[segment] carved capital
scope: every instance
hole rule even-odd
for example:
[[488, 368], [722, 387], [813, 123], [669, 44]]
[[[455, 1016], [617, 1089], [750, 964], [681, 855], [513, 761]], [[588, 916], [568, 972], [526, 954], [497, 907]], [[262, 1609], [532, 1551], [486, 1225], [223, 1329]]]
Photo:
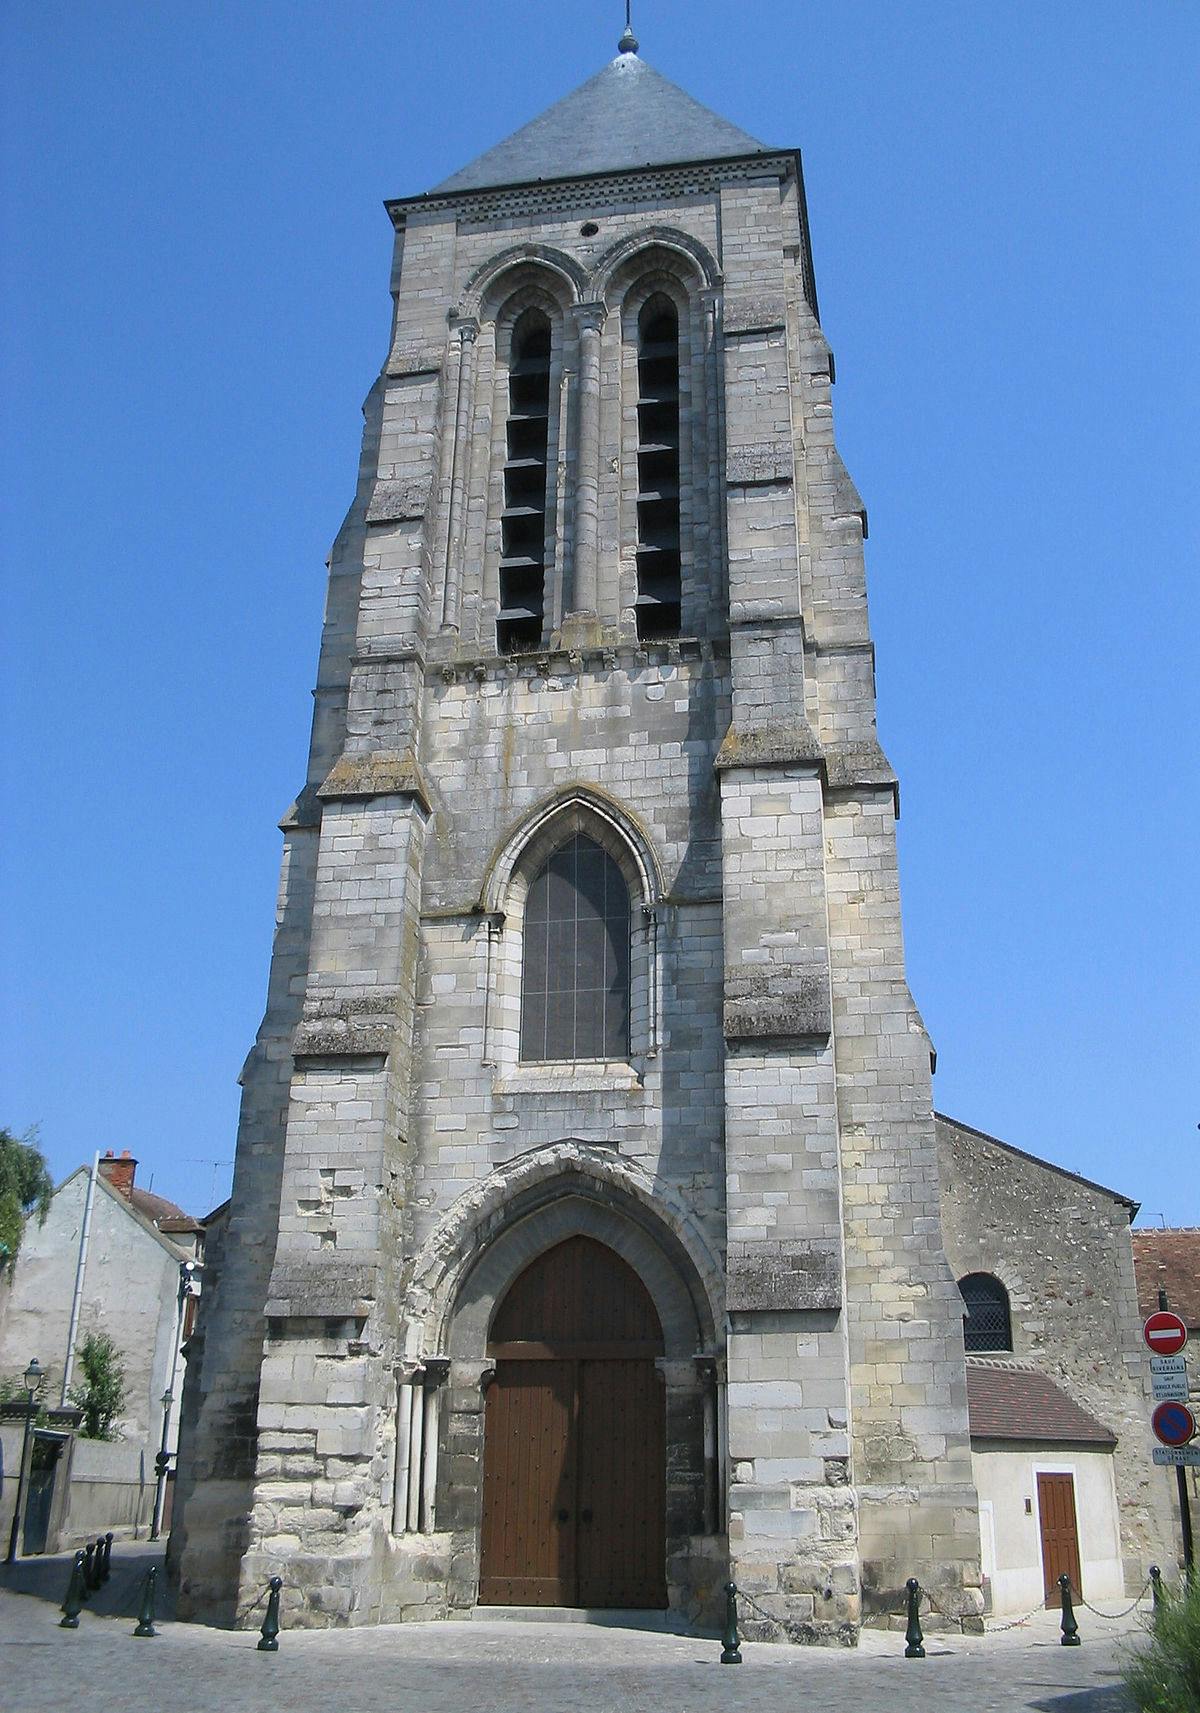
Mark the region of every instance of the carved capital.
[[600, 334], [608, 313], [607, 307], [603, 302], [594, 301], [573, 305], [573, 314], [580, 334]]

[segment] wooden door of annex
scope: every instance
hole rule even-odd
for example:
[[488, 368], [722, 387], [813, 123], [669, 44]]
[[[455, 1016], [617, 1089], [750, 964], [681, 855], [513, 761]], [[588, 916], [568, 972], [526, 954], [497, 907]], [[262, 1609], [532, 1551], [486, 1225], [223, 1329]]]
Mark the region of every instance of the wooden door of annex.
[[665, 1607], [665, 1453], [663, 1384], [654, 1359], [662, 1353], [662, 1333], [651, 1299], [635, 1273], [611, 1249], [589, 1238], [574, 1237], [539, 1256], [515, 1281], [495, 1317], [489, 1348], [497, 1369], [486, 1398], [480, 1592], [480, 1604], [557, 1605], [603, 1608]]
[[1068, 1473], [1048, 1473], [1038, 1472], [1037, 1483], [1044, 1580], [1045, 1604], [1047, 1608], [1060, 1608], [1062, 1601], [1058, 1578], [1065, 1573], [1069, 1578], [1073, 1595], [1079, 1599], [1083, 1595], [1073, 1476]]

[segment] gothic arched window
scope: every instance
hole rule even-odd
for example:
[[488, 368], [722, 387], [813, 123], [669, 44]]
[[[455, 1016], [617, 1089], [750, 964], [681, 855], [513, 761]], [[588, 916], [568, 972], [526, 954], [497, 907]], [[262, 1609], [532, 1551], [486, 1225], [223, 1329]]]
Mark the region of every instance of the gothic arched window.
[[551, 323], [540, 310], [532, 309], [523, 314], [513, 330], [509, 371], [500, 568], [500, 609], [497, 620], [497, 647], [502, 654], [537, 649], [543, 633], [551, 347]]
[[645, 303], [638, 318], [638, 418], [637, 565], [636, 621], [638, 638], [678, 635], [681, 623], [680, 449], [680, 369], [678, 312], [670, 299], [658, 293]]
[[972, 1273], [959, 1280], [959, 1287], [966, 1309], [964, 1328], [965, 1349], [968, 1353], [1011, 1352], [1013, 1347], [1008, 1293], [1000, 1280], [987, 1273]]
[[524, 911], [520, 1059], [533, 1062], [625, 1059], [629, 1054], [631, 909], [629, 891], [617, 862], [598, 844], [580, 833], [552, 853], [529, 886]]

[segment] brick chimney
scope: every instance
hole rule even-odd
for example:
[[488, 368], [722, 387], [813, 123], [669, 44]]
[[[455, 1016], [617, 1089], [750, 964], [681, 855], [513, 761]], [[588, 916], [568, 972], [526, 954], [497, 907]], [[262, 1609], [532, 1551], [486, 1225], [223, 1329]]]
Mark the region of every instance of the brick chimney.
[[109, 1148], [99, 1162], [99, 1171], [101, 1176], [116, 1190], [128, 1200], [131, 1200], [131, 1194], [134, 1183], [137, 1162], [128, 1149], [123, 1149], [119, 1158]]

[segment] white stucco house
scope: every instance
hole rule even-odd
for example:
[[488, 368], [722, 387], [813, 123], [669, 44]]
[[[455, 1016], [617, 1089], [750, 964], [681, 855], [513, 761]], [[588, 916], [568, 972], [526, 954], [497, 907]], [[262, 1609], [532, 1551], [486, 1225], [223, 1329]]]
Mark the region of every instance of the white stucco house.
[[[0, 1379], [15, 1379], [35, 1356], [47, 1375], [39, 1396], [48, 1408], [70, 1405], [72, 1389], [83, 1381], [78, 1358], [88, 1334], [108, 1333], [119, 1352], [126, 1390], [114, 1440], [100, 1441], [73, 1437], [65, 1420], [55, 1419], [35, 1436], [24, 1550], [52, 1550], [78, 1537], [106, 1528], [144, 1530], [152, 1525], [156, 1491], [156, 1459], [164, 1449], [173, 1468], [183, 1370], [182, 1348], [191, 1330], [202, 1267], [203, 1226], [175, 1204], [135, 1185], [136, 1159], [109, 1151], [92, 1165], [81, 1165], [57, 1187], [45, 1222], [29, 1221], [17, 1261], [0, 1300]], [[0, 1530], [8, 1531], [15, 1497], [22, 1423], [9, 1421], [3, 1428]]]

